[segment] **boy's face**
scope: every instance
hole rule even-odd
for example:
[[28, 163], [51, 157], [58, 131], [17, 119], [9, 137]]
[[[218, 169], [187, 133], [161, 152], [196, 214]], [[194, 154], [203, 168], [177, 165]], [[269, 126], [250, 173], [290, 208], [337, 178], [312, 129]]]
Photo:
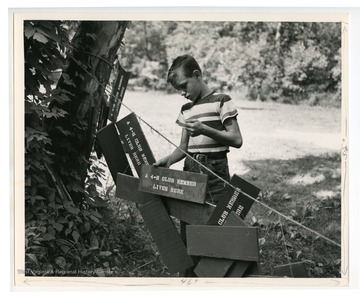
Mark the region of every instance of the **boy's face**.
[[175, 77], [172, 84], [174, 88], [180, 91], [181, 91], [181, 95], [188, 99], [192, 101], [194, 101], [200, 96], [201, 96], [202, 85], [200, 81], [200, 75], [197, 75], [196, 70], [194, 71], [192, 76], [190, 77], [186, 77], [182, 68], [180, 67], [174, 71]]

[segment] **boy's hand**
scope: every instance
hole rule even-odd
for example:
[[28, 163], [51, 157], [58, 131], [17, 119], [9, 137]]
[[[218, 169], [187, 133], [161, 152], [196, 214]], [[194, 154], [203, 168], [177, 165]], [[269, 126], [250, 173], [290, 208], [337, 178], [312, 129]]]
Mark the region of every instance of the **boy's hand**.
[[154, 167], [164, 167], [168, 168], [170, 166], [169, 161], [169, 159], [165, 157], [166, 158], [163, 158], [159, 160], [154, 163], [153, 164]]
[[185, 124], [185, 128], [188, 134], [189, 135], [193, 137], [199, 136], [199, 135], [203, 133], [203, 128], [204, 126], [199, 120], [195, 119], [188, 119]]

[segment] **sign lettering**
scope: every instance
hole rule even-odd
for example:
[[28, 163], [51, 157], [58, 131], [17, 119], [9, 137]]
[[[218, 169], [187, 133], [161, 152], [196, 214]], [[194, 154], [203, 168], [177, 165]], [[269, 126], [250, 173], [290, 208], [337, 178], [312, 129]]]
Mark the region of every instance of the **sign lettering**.
[[128, 154], [132, 161], [135, 169], [138, 175], [140, 175], [141, 165], [144, 164], [148, 165], [154, 163], [155, 159], [149, 145], [141, 128], [139, 121], [134, 113], [131, 113], [116, 123], [118, 129], [120, 134], [120, 138], [125, 152]]
[[230, 179], [230, 184], [231, 184], [242, 191], [236, 190], [228, 186], [227, 192], [231, 193], [222, 197], [218, 203], [213, 213], [208, 222], [209, 225], [223, 225], [227, 218], [230, 212], [235, 212], [235, 214], [244, 219], [246, 215], [249, 211], [251, 207], [254, 202], [255, 201], [242, 193], [243, 192], [247, 194], [256, 199], [260, 191], [260, 189], [243, 179], [236, 175], [235, 175]]
[[197, 203], [204, 204], [205, 200], [207, 181], [207, 175], [197, 173], [187, 172], [160, 167], [156, 167], [148, 165], [142, 165], [140, 180], [139, 190], [142, 191], [156, 194], [177, 199], [189, 201]]

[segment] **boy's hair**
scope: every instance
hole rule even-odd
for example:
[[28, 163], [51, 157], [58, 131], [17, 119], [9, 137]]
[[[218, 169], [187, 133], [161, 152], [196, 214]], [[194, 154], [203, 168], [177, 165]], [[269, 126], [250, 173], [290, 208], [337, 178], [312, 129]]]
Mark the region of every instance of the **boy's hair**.
[[175, 80], [176, 75], [174, 71], [179, 68], [182, 67], [184, 75], [187, 77], [192, 77], [194, 69], [195, 70], [197, 70], [202, 74], [201, 68], [197, 62], [192, 56], [188, 55], [183, 55], [179, 56], [175, 59], [174, 60], [168, 72], [167, 81], [167, 82], [171, 83]]

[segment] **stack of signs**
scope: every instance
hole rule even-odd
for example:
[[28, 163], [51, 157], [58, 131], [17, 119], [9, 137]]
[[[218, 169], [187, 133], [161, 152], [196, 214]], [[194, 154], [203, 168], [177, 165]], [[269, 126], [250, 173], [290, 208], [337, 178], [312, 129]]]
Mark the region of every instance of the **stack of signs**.
[[[131, 113], [116, 123], [109, 126], [97, 134], [101, 145], [108, 148], [103, 151], [113, 177], [116, 173], [116, 196], [137, 203], [141, 214], [148, 229], [170, 274], [182, 272], [191, 267], [198, 276], [205, 277], [240, 277], [256, 273], [259, 256], [257, 233], [257, 228], [247, 226], [243, 220], [254, 200], [247, 195], [256, 198], [260, 190], [236, 175], [230, 181], [229, 196], [225, 196], [217, 206], [205, 203], [205, 199], [207, 183], [207, 175], [151, 166], [155, 159], [135, 114]], [[173, 223], [171, 216], [187, 223], [187, 247]], [[130, 159], [139, 178], [133, 176], [127, 159]], [[196, 267], [191, 256], [202, 256]], [[233, 190], [232, 186], [241, 190]]]
[[[192, 255], [202, 256], [197, 265], [194, 271], [197, 276], [202, 277], [235, 277], [254, 276], [259, 274], [258, 266], [259, 256], [258, 238], [257, 229], [253, 227], [249, 227], [243, 220], [260, 192], [260, 189], [235, 174], [230, 181], [231, 187], [228, 186], [226, 195], [220, 200], [212, 214], [207, 221], [207, 226], [187, 226], [186, 237], [187, 237], [188, 253]], [[198, 245], [206, 245], [206, 249], [199, 250]], [[213, 233], [210, 237], [207, 236], [209, 231]], [[198, 234], [202, 231], [203, 235]], [[211, 241], [207, 240], [211, 237]]]
[[[119, 172], [117, 175], [116, 188], [116, 196], [128, 200], [135, 202], [139, 205], [140, 212], [148, 229], [151, 234], [154, 241], [157, 246], [164, 263], [168, 267], [169, 273], [174, 274], [180, 272], [194, 265], [192, 258], [187, 253], [187, 249], [178, 232], [162, 200], [157, 191], [149, 192], [142, 192], [138, 190], [140, 179]], [[155, 159], [135, 114], [131, 113], [116, 123], [119, 132], [122, 145], [125, 152], [131, 160], [134, 167], [138, 175], [141, 175], [141, 169], [143, 165], [148, 165], [154, 163]]]

